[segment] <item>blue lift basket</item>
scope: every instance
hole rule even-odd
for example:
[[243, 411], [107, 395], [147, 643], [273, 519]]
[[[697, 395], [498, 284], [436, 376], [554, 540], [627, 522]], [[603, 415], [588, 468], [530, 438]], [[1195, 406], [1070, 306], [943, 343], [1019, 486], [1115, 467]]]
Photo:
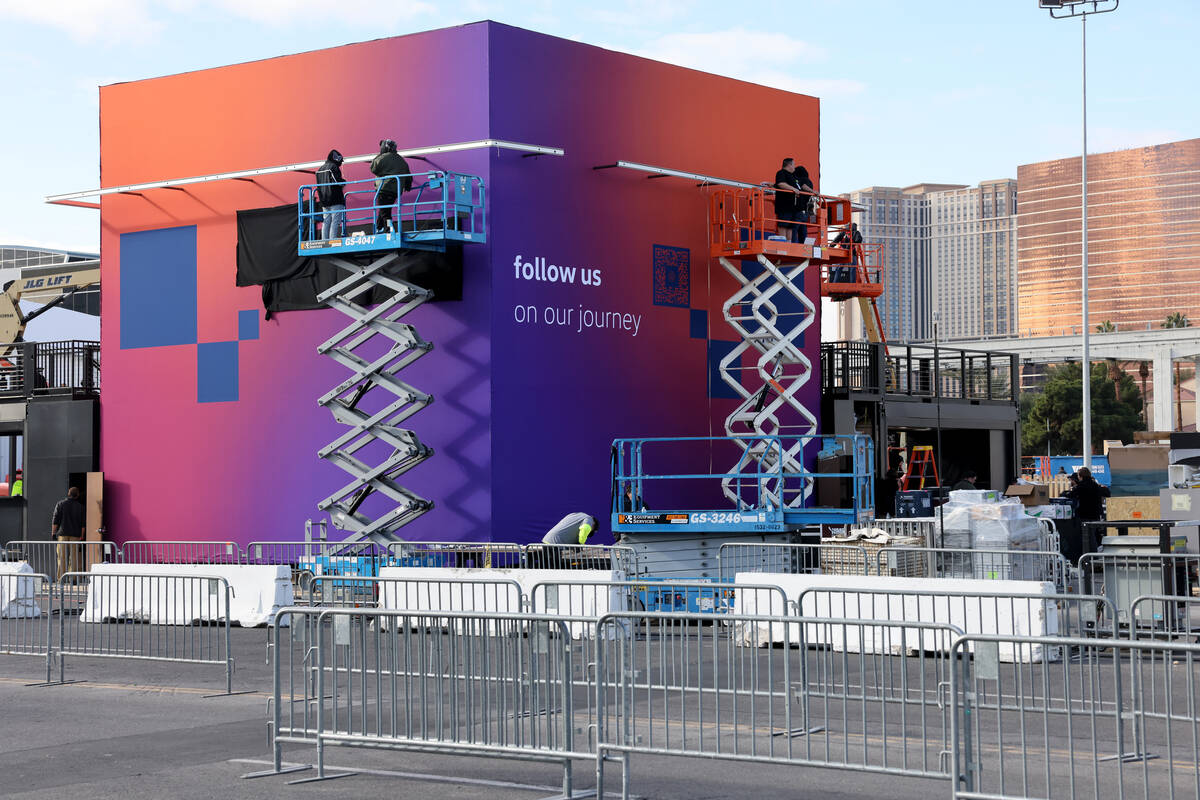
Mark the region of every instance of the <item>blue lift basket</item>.
[[[485, 243], [485, 189], [483, 179], [473, 175], [435, 170], [407, 175], [397, 175], [341, 183], [346, 198], [345, 221], [342, 231], [325, 231], [325, 211], [321, 206], [318, 194], [321, 184], [309, 184], [299, 188], [298, 211], [298, 254], [304, 256], [410, 248], [443, 251], [449, 242]], [[390, 184], [396, 199], [389, 203], [379, 203], [378, 191]], [[375, 223], [383, 211], [389, 224], [381, 230]], [[406, 178], [411, 178], [411, 190], [401, 191]]]
[[[859, 434], [797, 437], [763, 436], [642, 438], [615, 440], [612, 449], [613, 502], [611, 510], [611, 530], [615, 533], [771, 533], [795, 531], [820, 524], [849, 525], [867, 524], [874, 516], [874, 470], [873, 443], [868, 436]], [[716, 461], [723, 453], [742, 453], [732, 468], [724, 472], [664, 473], [646, 469], [647, 453], [655, 461], [670, 461], [673, 448], [677, 464], [684, 449], [709, 449]], [[800, 461], [812, 464], [818, 451], [851, 456], [851, 472], [815, 472], [807, 467], [785, 471], [783, 453], [796, 453], [799, 446], [806, 455]], [[817, 480], [848, 480], [853, 495], [843, 508], [815, 506]], [[679, 496], [721, 497], [727, 504], [722, 508], [663, 508], [655, 502], [670, 502]], [[626, 489], [632, 490], [633, 504], [626, 500]], [[643, 507], [647, 503], [655, 507], [651, 511]]]

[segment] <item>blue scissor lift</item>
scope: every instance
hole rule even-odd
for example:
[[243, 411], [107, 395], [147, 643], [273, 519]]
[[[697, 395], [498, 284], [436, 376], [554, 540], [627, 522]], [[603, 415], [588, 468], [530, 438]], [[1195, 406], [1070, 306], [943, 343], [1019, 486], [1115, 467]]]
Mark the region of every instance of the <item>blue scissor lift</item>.
[[[733, 574], [722, 574], [717, 560], [723, 543], [791, 543], [819, 536], [819, 525], [864, 525], [874, 517], [873, 444], [869, 437], [858, 434], [802, 437], [758, 436], [640, 438], [615, 440], [612, 451], [613, 502], [610, 515], [611, 529], [635, 553], [636, 573], [626, 577], [642, 581], [685, 580], [714, 582], [711, 590], [672, 592], [647, 586], [640, 596], [648, 610], [712, 611], [730, 608], [731, 592], [721, 583], [732, 581]], [[813, 505], [818, 479], [849, 483], [851, 497], [844, 508]], [[850, 472], [817, 472], [801, 465], [814, 461], [819, 451], [849, 456]], [[670, 466], [698, 463], [723, 463], [736, 462], [726, 471], [684, 471]]]
[[[350, 317], [350, 323], [318, 347], [318, 351], [347, 369], [350, 374], [318, 400], [346, 430], [319, 452], [319, 456], [347, 472], [352, 479], [320, 502], [317, 507], [330, 514], [334, 526], [349, 532], [345, 541], [388, 543], [399, 539], [395, 532], [432, 508], [433, 503], [399, 484], [399, 478], [434, 453], [404, 422], [432, 402], [434, 397], [404, 382], [397, 374], [433, 348], [404, 317], [432, 297], [432, 292], [405, 279], [406, 250], [445, 251], [451, 243], [485, 243], [485, 190], [481, 177], [437, 170], [382, 178], [383, 184], [393, 182], [397, 201], [379, 205], [375, 178], [341, 183], [346, 199], [345, 230], [327, 231], [318, 199], [319, 184], [299, 188], [298, 217], [298, 253], [302, 256], [321, 256], [345, 273], [344, 278], [318, 296], [318, 300]], [[367, 514], [362, 504], [373, 495], [386, 497], [395, 506], [375, 516]], [[368, 265], [342, 256], [367, 253], [376, 256]], [[386, 290], [388, 298], [371, 306], [377, 288]], [[382, 211], [388, 222], [383, 230], [375, 227]], [[410, 177], [411, 190], [402, 190]]]

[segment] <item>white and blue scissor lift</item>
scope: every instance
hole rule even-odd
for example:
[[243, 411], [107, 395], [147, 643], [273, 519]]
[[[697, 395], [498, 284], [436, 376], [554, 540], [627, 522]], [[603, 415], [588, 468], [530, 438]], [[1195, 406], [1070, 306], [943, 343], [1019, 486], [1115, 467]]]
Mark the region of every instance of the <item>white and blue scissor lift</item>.
[[[345, 196], [344, 226], [330, 216], [326, 231], [326, 210], [319, 205], [320, 184], [301, 186], [298, 195], [298, 254], [322, 257], [346, 276], [317, 296], [318, 301], [350, 317], [350, 323], [319, 346], [317, 351], [349, 370], [349, 375], [318, 400], [345, 429], [343, 433], [319, 451], [319, 456], [347, 472], [351, 480], [318, 503], [318, 508], [329, 513], [334, 526], [349, 532], [344, 542], [385, 546], [400, 539], [395, 532], [432, 508], [434, 504], [399, 483], [400, 477], [434, 454], [404, 423], [432, 402], [433, 397], [401, 380], [399, 373], [433, 348], [404, 317], [432, 298], [432, 292], [406, 279], [412, 251], [444, 251], [453, 244], [485, 243], [485, 188], [480, 177], [441, 170], [340, 183]], [[347, 256], [373, 256], [369, 263]], [[372, 497], [386, 501], [363, 505]]]
[[[818, 435], [818, 420], [804, 400], [816, 377], [804, 347], [804, 332], [817, 323], [816, 303], [805, 290], [805, 278], [815, 269], [822, 293], [840, 300], [860, 296], [873, 298], [880, 293], [877, 267], [868, 266], [850, 233], [850, 204], [846, 199], [813, 195], [803, 241], [796, 242], [770, 213], [772, 189], [735, 185], [710, 192], [710, 255], [738, 282], [737, 290], [722, 305], [724, 319], [742, 339], [720, 362], [720, 378], [739, 400], [725, 420], [725, 436], [620, 439], [613, 442], [611, 531], [633, 554], [625, 576], [637, 580], [713, 581], [712, 591], [655, 591], [649, 583], [641, 598], [648, 609], [706, 611], [729, 606], [735, 564], [720, 563], [721, 546], [728, 543], [787, 543], [819, 540], [822, 526], [864, 525], [874, 518], [874, 444], [868, 435]], [[837, 505], [818, 505], [818, 481], [836, 481]], [[818, 455], [834, 456], [849, 469], [816, 472]]]

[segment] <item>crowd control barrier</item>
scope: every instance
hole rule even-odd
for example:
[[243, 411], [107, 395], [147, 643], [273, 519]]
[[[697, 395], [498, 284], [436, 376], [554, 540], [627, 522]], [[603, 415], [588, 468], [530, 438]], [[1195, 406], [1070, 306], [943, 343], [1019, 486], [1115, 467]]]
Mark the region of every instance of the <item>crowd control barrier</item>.
[[426, 614], [381, 610], [292, 608], [277, 612], [275, 651], [282, 649], [281, 617], [302, 614], [314, 619], [312, 643], [299, 659], [299, 680], [282, 669], [285, 659], [277, 657], [272, 702], [272, 740], [275, 769], [245, 777], [282, 773], [282, 747], [289, 743], [316, 744], [316, 774], [312, 781], [338, 776], [325, 773], [325, 750], [329, 745], [497, 757], [562, 765], [564, 798], [585, 796], [573, 793], [572, 759], [593, 758], [590, 750], [576, 750], [574, 700], [570, 678], [572, 670], [568, 631], [560, 620], [533, 615], [442, 612]]
[[[1121, 625], [1144, 630], [1163, 627], [1167, 624], [1181, 625], [1183, 620], [1154, 619], [1154, 611], [1164, 611], [1166, 607], [1140, 603], [1136, 609], [1151, 616], [1133, 618], [1128, 615], [1134, 608], [1133, 601], [1141, 596], [1164, 595], [1188, 598], [1199, 584], [1196, 576], [1200, 570], [1200, 554], [1130, 554], [1102, 553], [1085, 553], [1080, 559], [1079, 566], [1083, 591], [1092, 594], [1101, 594], [1111, 599], [1120, 614], [1119, 621]], [[1177, 611], [1185, 607], [1177, 604], [1172, 608]]]
[[[234, 665], [230, 647], [230, 586], [224, 578], [207, 576], [152, 575], [107, 572], [101, 573], [68, 573], [55, 591], [52, 612], [56, 620], [53, 651], [58, 661], [58, 683], [66, 683], [66, 657], [148, 660], [181, 663], [222, 665], [225, 671], [225, 694], [231, 694]], [[81, 584], [87, 588], [83, 600], [69, 590], [65, 583]]]
[[[597, 624], [597, 793], [604, 796], [606, 765], [615, 761], [621, 769], [621, 797], [631, 797], [631, 757], [636, 754], [691, 757], [829, 767], [920, 777], [950, 779], [948, 752], [954, 737], [953, 719], [944, 700], [949, 684], [949, 644], [957, 632], [949, 626], [917, 624], [901, 628], [863, 620], [805, 620], [790, 616], [731, 615], [722, 619], [730, 625], [701, 625], [699, 615], [625, 612], [607, 615]], [[857, 641], [860, 645], [840, 654], [808, 643], [834, 637]], [[945, 638], [945, 646], [932, 654], [922, 649], [922, 640], [928, 636]], [[747, 641], [737, 634], [739, 629], [765, 632], [761, 642]], [[775, 627], [785, 636], [783, 648], [767, 646]]]
[[[1025, 800], [1032, 797], [1071, 800], [1190, 798], [1200, 796], [1200, 712], [1200, 646], [1168, 642], [966, 635], [955, 640], [950, 700], [957, 727], [952, 752], [955, 798], [965, 800]], [[1003, 646], [1014, 648], [1065, 646], [1077, 651], [1076, 658], [1055, 663], [1025, 664], [1012, 667], [1000, 664], [995, 654]]]
[[855, 545], [820, 543], [756, 543], [729, 542], [721, 544], [718, 552], [719, 574], [722, 581], [732, 582], [738, 573], [773, 573], [796, 574], [828, 571], [832, 574], [867, 575], [872, 567], [866, 548]]
[[7, 543], [4, 548], [3, 561], [27, 561], [34, 571], [50, 577], [52, 583], [57, 583], [64, 573], [88, 570], [94, 563], [116, 563], [120, 561], [120, 551], [112, 541], [102, 541], [15, 540]]
[[120, 551], [121, 563], [138, 564], [220, 564], [237, 565], [243, 562], [242, 550], [236, 542], [202, 541], [171, 541], [137, 540], [125, 542]]
[[46, 664], [46, 682], [51, 680], [51, 615], [47, 599], [51, 597], [52, 583], [48, 575], [29, 572], [0, 572], [0, 654], [43, 658]]

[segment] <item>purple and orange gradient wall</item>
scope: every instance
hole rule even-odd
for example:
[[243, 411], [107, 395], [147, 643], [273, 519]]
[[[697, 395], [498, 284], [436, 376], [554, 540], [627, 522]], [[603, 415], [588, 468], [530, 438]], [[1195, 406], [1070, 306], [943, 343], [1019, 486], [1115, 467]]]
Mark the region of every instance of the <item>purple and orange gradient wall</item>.
[[[795, 156], [819, 182], [819, 101], [492, 23], [478, 24], [103, 88], [101, 92], [101, 183], [109, 186], [321, 159], [332, 146], [352, 154], [370, 152], [385, 135], [411, 147], [491, 138], [563, 147], [567, 156], [527, 158], [510, 151], [466, 151], [434, 158], [436, 166], [481, 175], [488, 186], [488, 244], [465, 247], [463, 300], [426, 305], [409, 318], [436, 349], [405, 372], [405, 379], [438, 398], [410, 424], [438, 453], [403, 481], [438, 505], [403, 532], [410, 540], [534, 540], [562, 515], [579, 509], [602, 515], [609, 505], [609, 443], [618, 436], [718, 435], [731, 404], [713, 369], [735, 338], [719, 308], [736, 283], [706, 256], [706, 194], [690, 182], [594, 168], [621, 159], [752, 181], [771, 179], [783, 155]], [[113, 539], [297, 540], [320, 499], [344, 483], [344, 474], [315, 456], [340, 430], [315, 399], [343, 378], [342, 369], [316, 353], [316, 346], [346, 322], [336, 311], [286, 312], [264, 321], [258, 287], [235, 287], [236, 210], [291, 203], [304, 175], [282, 175], [107, 197], [102, 201], [102, 335], [101, 464], [106, 476], [106, 523]], [[571, 282], [525, 279], [521, 263], [576, 267]], [[621, 321], [617, 328], [577, 325], [585, 311]], [[817, 365], [819, 320], [804, 346]], [[815, 375], [803, 398], [815, 411], [820, 384]], [[347, 179], [369, 177], [364, 165], [348, 167]]]

